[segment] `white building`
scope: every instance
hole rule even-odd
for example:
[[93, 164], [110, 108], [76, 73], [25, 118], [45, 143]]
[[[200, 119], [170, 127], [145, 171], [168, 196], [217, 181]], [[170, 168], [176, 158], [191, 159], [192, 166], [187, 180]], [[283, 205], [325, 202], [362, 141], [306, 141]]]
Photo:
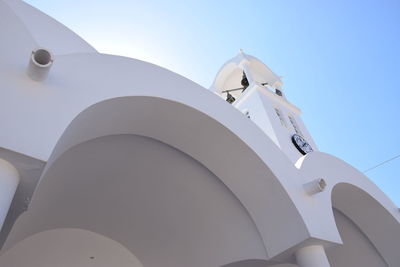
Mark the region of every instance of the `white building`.
[[171, 267], [253, 267], [276, 266], [325, 267], [400, 266], [400, 211], [365, 175], [345, 162], [318, 150], [300, 116], [300, 110], [286, 99], [280, 78], [256, 58], [241, 52], [220, 69], [210, 91], [179, 75], [152, 64], [129, 58], [101, 54], [64, 26], [19, 0], [0, 0], [0, 240], [0, 267], [92, 266]]

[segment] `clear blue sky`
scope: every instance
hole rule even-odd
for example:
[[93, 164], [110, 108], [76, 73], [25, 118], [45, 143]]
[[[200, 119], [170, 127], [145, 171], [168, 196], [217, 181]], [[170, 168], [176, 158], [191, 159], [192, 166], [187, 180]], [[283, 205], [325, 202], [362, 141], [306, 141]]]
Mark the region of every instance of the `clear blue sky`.
[[[240, 48], [262, 60], [278, 74], [284, 77], [284, 89], [288, 99], [303, 110], [302, 116], [320, 150], [342, 158], [360, 170], [364, 170], [400, 153], [400, 84], [400, 0], [320, 1], [281, 0], [277, 1], [190, 1], [145, 1], [123, 0], [106, 1], [48, 0], [28, 0], [28, 2], [66, 25], [85, 39], [101, 52], [132, 57], [155, 63], [183, 75], [208, 88], [221, 65], [236, 54]], [[370, 178], [400, 207], [400, 157], [367, 173]]]

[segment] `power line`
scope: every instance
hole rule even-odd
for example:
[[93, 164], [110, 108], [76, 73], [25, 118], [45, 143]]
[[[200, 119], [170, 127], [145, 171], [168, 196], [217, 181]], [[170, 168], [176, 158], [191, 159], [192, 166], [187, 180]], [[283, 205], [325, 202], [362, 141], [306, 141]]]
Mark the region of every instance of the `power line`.
[[376, 165], [362, 172], [365, 173], [378, 167], [391, 161], [395, 159], [400, 157], [400, 154], [399, 154], [395, 156]]

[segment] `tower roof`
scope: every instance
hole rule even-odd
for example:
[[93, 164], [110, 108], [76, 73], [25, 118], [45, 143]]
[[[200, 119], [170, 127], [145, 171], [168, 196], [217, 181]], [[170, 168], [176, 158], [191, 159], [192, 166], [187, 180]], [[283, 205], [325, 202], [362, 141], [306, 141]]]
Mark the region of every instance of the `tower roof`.
[[283, 83], [278, 75], [277, 75], [268, 67], [261, 61], [255, 57], [244, 53], [241, 49], [238, 54], [223, 65], [217, 74], [211, 88], [215, 93], [221, 94], [225, 90], [241, 87], [240, 80], [242, 76], [243, 71], [245, 71], [247, 76], [250, 76], [254, 82], [260, 83], [267, 84], [273, 87], [277, 86], [281, 86]]

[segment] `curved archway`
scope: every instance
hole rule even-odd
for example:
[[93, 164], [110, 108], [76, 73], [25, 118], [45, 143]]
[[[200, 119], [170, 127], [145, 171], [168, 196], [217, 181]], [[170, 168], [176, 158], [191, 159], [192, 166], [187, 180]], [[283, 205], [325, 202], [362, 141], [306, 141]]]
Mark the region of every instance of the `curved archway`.
[[123, 267], [144, 267], [134, 254], [117, 242], [107, 237], [87, 230], [67, 228], [61, 228], [40, 232], [28, 237], [20, 242], [3, 254], [0, 258], [0, 266], [38, 267], [51, 267], [55, 266], [64, 267], [76, 266], [87, 267], [95, 266], [102, 267], [116, 266]]
[[215, 266], [230, 259], [237, 260], [249, 257], [265, 257], [265, 250], [260, 236], [252, 220], [239, 202], [219, 180], [198, 162], [181, 152], [156, 140], [136, 135], [114, 135], [97, 138], [75, 146], [60, 157], [47, 172], [38, 188], [29, 211], [20, 218], [16, 225], [16, 233], [27, 235], [54, 228], [67, 227], [86, 229], [112, 238], [134, 253], [140, 259], [144, 266]]
[[[316, 177], [323, 178], [327, 183], [326, 194], [322, 193], [315, 196], [322, 204], [319, 211], [325, 213], [324, 223], [333, 225], [331, 229], [337, 228], [336, 219], [340, 216], [343, 220], [343, 225], [349, 225], [353, 232], [359, 232], [359, 237], [364, 236], [370, 241], [389, 266], [395, 266], [400, 260], [400, 255], [397, 249], [400, 245], [400, 216], [398, 209], [380, 189], [362, 173], [347, 163], [340, 159], [326, 153], [318, 152], [308, 153], [295, 164], [303, 173], [309, 177]], [[338, 211], [339, 215], [334, 214], [334, 210]]]
[[[49, 178], [52, 166], [56, 164], [63, 155], [78, 145], [97, 138], [124, 134], [145, 136], [165, 143], [189, 155], [207, 168], [229, 189], [245, 208], [256, 225], [267, 251], [266, 257], [271, 257], [293, 245], [302, 241], [308, 237], [308, 232], [299, 212], [279, 180], [270, 169], [281, 171], [294, 179], [298, 175], [295, 168], [289, 168], [289, 162], [272, 142], [252, 140], [258, 144], [257, 149], [261, 149], [260, 145], [268, 147], [266, 151], [271, 165], [267, 166], [263, 160], [241, 139], [220, 123], [204, 114], [192, 108], [176, 102], [156, 97], [133, 96], [112, 99], [101, 102], [90, 107], [77, 116], [67, 129], [58, 143], [48, 163], [37, 192], [32, 201], [32, 209], [36, 200], [40, 194], [40, 190]], [[18, 234], [19, 230], [15, 230], [14, 238], [10, 238], [10, 243], [20, 240], [24, 234]], [[268, 240], [280, 240], [280, 242], [268, 242]], [[282, 205], [276, 206], [277, 200]]]
[[[340, 182], [333, 187], [331, 195], [332, 201], [332, 205], [337, 226], [343, 241], [343, 246], [335, 248], [334, 252], [328, 253], [331, 257], [345, 265], [358, 266], [372, 265], [377, 266], [391, 266], [400, 260], [398, 253], [399, 240], [398, 237], [400, 231], [398, 223], [382, 205], [368, 193], [356, 186], [345, 182]], [[359, 257], [353, 257], [356, 252]]]

